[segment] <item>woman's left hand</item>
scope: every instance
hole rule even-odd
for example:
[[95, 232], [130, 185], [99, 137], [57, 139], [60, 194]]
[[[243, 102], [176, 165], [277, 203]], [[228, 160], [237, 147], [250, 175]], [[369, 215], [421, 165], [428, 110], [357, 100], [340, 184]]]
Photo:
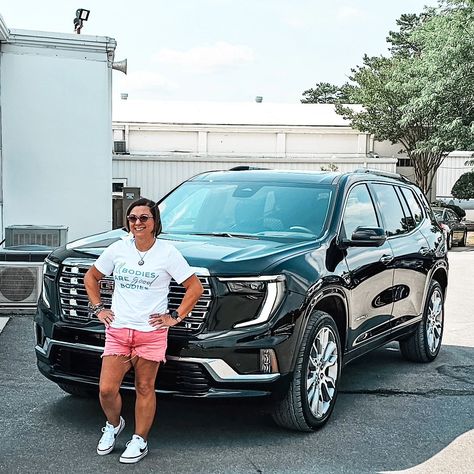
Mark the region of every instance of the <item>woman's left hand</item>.
[[149, 324], [155, 328], [157, 329], [161, 329], [174, 326], [179, 323], [178, 322], [178, 321], [172, 318], [168, 313], [163, 313], [165, 314], [154, 314], [150, 315], [149, 320]]

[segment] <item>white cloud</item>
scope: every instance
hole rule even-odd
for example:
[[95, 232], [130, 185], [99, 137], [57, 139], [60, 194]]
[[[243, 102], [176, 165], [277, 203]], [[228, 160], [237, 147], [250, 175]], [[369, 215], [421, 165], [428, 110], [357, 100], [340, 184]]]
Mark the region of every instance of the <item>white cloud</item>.
[[119, 98], [121, 93], [128, 93], [129, 99], [139, 99], [147, 97], [152, 98], [157, 98], [166, 97], [179, 89], [179, 85], [171, 81], [163, 75], [153, 71], [139, 70], [130, 72], [127, 76], [120, 73], [115, 73], [113, 79], [113, 92], [114, 98]]
[[152, 71], [140, 70], [142, 71], [134, 71], [129, 73], [126, 77], [122, 76], [120, 78], [117, 82], [119, 82], [121, 87], [127, 89], [127, 91], [138, 90], [165, 89], [175, 89], [177, 86], [163, 75]]
[[224, 42], [218, 42], [211, 46], [198, 47], [192, 48], [186, 51], [182, 51], [171, 49], [162, 49], [152, 58], [156, 61], [164, 63], [177, 65], [194, 71], [203, 73], [214, 72], [218, 69], [248, 63], [254, 61], [254, 52], [250, 47], [243, 45], [237, 45]]

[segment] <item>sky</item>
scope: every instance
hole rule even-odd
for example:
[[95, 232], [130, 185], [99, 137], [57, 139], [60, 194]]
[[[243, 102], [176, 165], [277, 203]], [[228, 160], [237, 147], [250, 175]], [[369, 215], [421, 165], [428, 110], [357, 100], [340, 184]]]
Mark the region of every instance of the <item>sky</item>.
[[73, 21], [77, 7], [91, 11], [88, 21], [84, 23], [82, 34], [113, 37], [117, 42], [115, 61], [127, 58], [129, 71], [126, 76], [118, 71], [113, 72], [113, 100], [126, 91], [130, 99], [145, 100], [181, 101], [252, 102], [260, 95], [265, 103], [299, 103], [303, 92], [319, 82], [328, 82], [339, 85], [345, 83], [352, 67], [361, 64], [363, 55], [387, 54], [386, 36], [390, 30], [396, 29], [396, 20], [403, 13], [420, 13], [425, 5], [436, 6], [437, 0], [133, 0], [44, 0], [1, 0], [0, 13], [9, 29], [22, 29], [66, 33], [74, 33]]

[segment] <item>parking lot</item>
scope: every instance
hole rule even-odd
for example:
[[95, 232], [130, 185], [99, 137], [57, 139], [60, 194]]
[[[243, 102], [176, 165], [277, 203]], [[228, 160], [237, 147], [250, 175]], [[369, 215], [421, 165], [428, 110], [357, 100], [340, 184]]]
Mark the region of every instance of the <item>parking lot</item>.
[[133, 398], [125, 398], [124, 416], [128, 423], [112, 454], [102, 457], [96, 456], [95, 449], [104, 421], [98, 401], [94, 399], [79, 399], [65, 394], [55, 385], [41, 376], [35, 366], [32, 317], [28, 315], [12, 315], [0, 335], [0, 370], [1, 378], [0, 405], [0, 472], [75, 473], [108, 472], [217, 473], [275, 473], [298, 472], [305, 473], [446, 472], [469, 473], [474, 463], [474, 273], [474, 247], [454, 248], [450, 253], [450, 278], [446, 308], [446, 322], [443, 347], [439, 356], [432, 364], [420, 365], [402, 360], [396, 344], [391, 344], [345, 367], [339, 397], [332, 420], [319, 432], [304, 434], [281, 430], [272, 423], [264, 402], [163, 399], [159, 401], [155, 424], [149, 440], [150, 454], [136, 466], [120, 466], [118, 458], [133, 429]]

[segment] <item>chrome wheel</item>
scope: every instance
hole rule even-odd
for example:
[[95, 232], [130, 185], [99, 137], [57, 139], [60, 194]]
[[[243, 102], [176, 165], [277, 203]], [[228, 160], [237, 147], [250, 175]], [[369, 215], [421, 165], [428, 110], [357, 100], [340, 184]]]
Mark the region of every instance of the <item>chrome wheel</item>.
[[415, 362], [421, 362], [425, 363], [433, 361], [437, 357], [440, 350], [443, 333], [444, 317], [444, 294], [443, 289], [438, 281], [432, 279], [424, 306], [423, 315], [423, 320], [416, 325], [416, 329], [408, 336], [400, 339], [400, 349], [403, 357], [408, 360]]
[[308, 405], [313, 415], [317, 418], [322, 418], [329, 410], [336, 391], [336, 387], [339, 370], [339, 356], [335, 333], [328, 327], [322, 327], [318, 332], [313, 342], [309, 355], [306, 384]]
[[437, 287], [431, 295], [428, 310], [426, 322], [426, 338], [428, 347], [431, 353], [435, 353], [441, 341], [443, 325], [443, 299], [440, 291]]
[[281, 399], [276, 399], [272, 415], [278, 425], [294, 430], [308, 432], [321, 428], [329, 419], [336, 403], [341, 366], [340, 360], [342, 353], [337, 324], [327, 312], [316, 310], [309, 315], [301, 343], [298, 350], [296, 362], [288, 390]]

